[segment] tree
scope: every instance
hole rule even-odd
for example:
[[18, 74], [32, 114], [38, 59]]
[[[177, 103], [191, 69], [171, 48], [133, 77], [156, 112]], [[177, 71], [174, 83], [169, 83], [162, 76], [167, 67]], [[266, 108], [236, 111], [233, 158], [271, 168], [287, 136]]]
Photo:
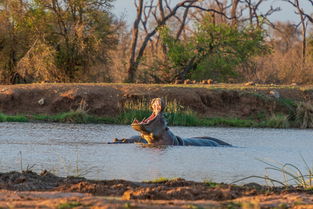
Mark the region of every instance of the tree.
[[26, 14], [25, 8], [25, 4], [23, 2], [16, 0], [2, 0], [0, 3], [0, 72], [0, 77], [2, 81], [6, 83], [9, 82], [10, 78], [14, 73], [14, 70], [18, 61], [23, 55], [27, 50], [27, 46], [28, 46], [31, 35], [24, 27], [25, 23], [24, 19]]
[[[127, 70], [128, 74], [127, 82], [134, 82], [136, 72], [140, 63], [141, 63], [144, 53], [149, 41], [156, 35], [159, 29], [168, 23], [171, 18], [177, 18], [176, 13], [177, 15], [178, 10], [182, 8], [186, 11], [185, 16], [188, 15], [188, 11], [192, 8], [199, 9], [207, 12], [211, 12], [226, 16], [225, 14], [221, 12], [214, 9], [208, 8], [204, 8], [194, 3], [201, 2], [201, 0], [185, 0], [181, 1], [171, 8], [167, 0], [164, 1], [166, 5], [163, 5], [162, 0], [158, 0], [156, 6], [153, 5], [154, 0], [151, 0], [149, 6], [144, 6], [144, 0], [135, 0], [135, 4], [137, 9], [137, 15], [133, 25], [132, 32], [132, 42], [131, 46], [130, 53], [129, 65]], [[153, 27], [149, 30], [145, 27], [147, 22], [147, 15], [144, 20], [142, 17], [144, 12], [147, 7], [151, 12], [155, 20]], [[145, 30], [145, 34], [141, 37], [142, 39], [141, 43], [138, 42], [139, 32], [139, 28], [141, 22]], [[177, 33], [178, 39], [180, 35], [185, 25], [185, 20], [181, 21], [181, 26]], [[153, 11], [150, 10], [153, 6], [154, 9]]]
[[1, 0], [0, 5], [0, 68], [4, 77], [10, 77], [7, 75], [18, 73], [24, 77], [28, 77], [27, 82], [33, 82], [45, 80], [56, 81], [64, 81], [68, 82], [81, 81], [83, 76], [88, 74], [89, 70], [95, 66], [107, 64], [110, 60], [109, 54], [109, 50], [113, 49], [117, 43], [114, 30], [112, 17], [108, 11], [113, 0]]
[[163, 29], [162, 34], [163, 40], [169, 49], [168, 56], [172, 65], [171, 67], [178, 69], [178, 73], [172, 77], [174, 78], [183, 80], [190, 77], [197, 79], [213, 78], [221, 81], [225, 81], [229, 78], [236, 76], [236, 68], [240, 65], [248, 62], [250, 58], [261, 53], [267, 53], [269, 50], [265, 43], [262, 31], [252, 28], [248, 28], [241, 30], [239, 30], [227, 24], [214, 24], [209, 16], [199, 24], [195, 33], [187, 40], [177, 40], [172, 36], [167, 28]]
[[36, 0], [36, 9], [40, 9], [46, 12], [48, 22], [46, 23], [48, 28], [51, 30], [47, 35], [46, 40], [56, 49], [56, 63], [59, 69], [62, 69], [70, 82], [77, 80], [75, 77], [75, 73], [87, 71], [91, 65], [101, 62], [106, 64], [108, 61], [108, 49], [112, 49], [116, 43], [111, 25], [112, 20], [107, 10], [109, 8], [111, 0], [74, 0], [70, 1], [66, 0], [50, 0], [46, 1], [42, 0]]
[[[306, 14], [300, 4], [300, 1], [298, 0], [283, 0], [285, 1], [292, 5], [296, 10], [296, 14], [298, 14], [300, 18], [300, 22], [302, 29], [302, 64], [302, 68], [304, 68], [307, 51], [307, 19], [313, 23], [313, 19], [310, 15]], [[311, 0], [310, 1], [313, 6], [313, 1]]]

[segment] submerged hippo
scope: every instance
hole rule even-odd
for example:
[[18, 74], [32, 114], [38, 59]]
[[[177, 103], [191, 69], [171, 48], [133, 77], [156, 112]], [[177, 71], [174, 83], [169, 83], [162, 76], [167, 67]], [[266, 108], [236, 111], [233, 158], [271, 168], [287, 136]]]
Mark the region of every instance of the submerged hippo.
[[132, 128], [140, 133], [140, 136], [134, 136], [130, 138], [126, 139], [115, 139], [113, 143], [143, 143], [157, 145], [165, 145], [188, 146], [231, 146], [231, 145], [223, 141], [214, 138], [208, 137], [202, 137], [182, 138], [173, 134], [169, 129], [166, 121], [164, 117], [163, 112], [165, 108], [165, 102], [160, 98], [156, 98], [151, 101], [152, 113], [149, 118], [145, 119], [140, 122], [136, 120], [131, 124]]

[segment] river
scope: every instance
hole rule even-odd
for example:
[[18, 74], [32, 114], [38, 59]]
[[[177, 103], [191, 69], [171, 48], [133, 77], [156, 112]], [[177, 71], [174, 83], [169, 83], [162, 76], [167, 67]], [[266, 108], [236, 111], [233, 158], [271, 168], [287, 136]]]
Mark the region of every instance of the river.
[[[312, 169], [313, 163], [313, 130], [281, 129], [224, 128], [198, 127], [170, 127], [173, 132], [181, 137], [198, 136], [211, 136], [232, 144], [235, 147], [184, 147], [148, 148], [135, 144], [105, 144], [116, 137], [121, 138], [137, 134], [130, 126], [98, 124], [27, 123], [0, 123], [0, 172], [5, 172], [15, 170], [19, 171], [29, 169], [39, 172], [45, 169], [61, 176], [78, 175], [93, 179], [122, 179], [136, 181], [150, 180], [161, 177], [172, 178], [180, 177], [190, 180], [201, 181], [205, 180], [230, 183], [236, 180], [253, 175], [263, 176], [267, 174], [274, 178], [282, 180], [281, 174], [277, 172], [266, 170], [267, 165], [260, 161], [283, 163], [291, 163], [303, 170], [307, 169], [302, 159], [302, 155]], [[261, 183], [259, 179], [250, 179], [249, 182], [254, 181]]]

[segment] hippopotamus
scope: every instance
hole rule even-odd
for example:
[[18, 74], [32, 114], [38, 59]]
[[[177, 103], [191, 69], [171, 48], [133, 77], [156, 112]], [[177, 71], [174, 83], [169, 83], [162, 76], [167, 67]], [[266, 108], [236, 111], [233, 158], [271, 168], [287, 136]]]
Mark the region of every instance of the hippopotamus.
[[171, 130], [167, 127], [167, 122], [164, 116], [165, 102], [160, 98], [154, 98], [151, 102], [152, 113], [150, 117], [141, 121], [136, 120], [135, 119], [131, 125], [132, 128], [140, 133], [140, 136], [135, 136], [128, 138], [120, 139], [114, 139], [113, 143], [139, 143], [155, 145], [162, 145], [185, 146], [231, 146], [231, 145], [221, 140], [215, 138], [209, 137], [202, 137], [182, 138], [173, 134]]

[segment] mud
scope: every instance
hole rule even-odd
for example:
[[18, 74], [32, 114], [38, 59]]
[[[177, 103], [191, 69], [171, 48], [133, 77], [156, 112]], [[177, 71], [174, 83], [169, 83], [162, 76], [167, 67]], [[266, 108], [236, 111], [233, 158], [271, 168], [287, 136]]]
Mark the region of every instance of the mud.
[[279, 93], [280, 98], [302, 101], [313, 100], [313, 94], [312, 87], [295, 87], [269, 86], [245, 87], [242, 85], [236, 85], [216, 84], [208, 86], [194, 85], [183, 85], [185, 86], [173, 85], [169, 86], [163, 85], [119, 84], [32, 84], [28, 85], [0, 85], [0, 112], [11, 115], [22, 114], [40, 114], [49, 115], [76, 110], [80, 107], [82, 100], [85, 102], [85, 109], [90, 115], [105, 116], [115, 116], [121, 112], [126, 101], [134, 101], [149, 100], [155, 97], [162, 97], [168, 100], [175, 100], [185, 108], [188, 108], [205, 116], [216, 117], [221, 116], [245, 118], [255, 116], [259, 113], [271, 114], [279, 112], [288, 113], [289, 109], [276, 98], [271, 95], [271, 90]]
[[237, 185], [205, 183], [189, 181], [182, 179], [167, 180], [160, 182], [133, 182], [122, 180], [105, 180], [99, 181], [76, 177], [58, 177], [46, 171], [39, 174], [31, 171], [0, 173], [0, 208], [31, 208], [35, 206], [39, 208], [56, 208], [63, 204], [75, 204], [79, 208], [130, 208], [134, 207], [139, 208], [223, 208], [240, 208], [245, 205], [246, 208], [272, 208], [284, 204], [285, 208], [295, 207], [296, 208], [313, 208], [313, 191], [295, 187], [281, 188], [283, 187], [271, 187], [263, 186], [253, 183], [240, 186]]

